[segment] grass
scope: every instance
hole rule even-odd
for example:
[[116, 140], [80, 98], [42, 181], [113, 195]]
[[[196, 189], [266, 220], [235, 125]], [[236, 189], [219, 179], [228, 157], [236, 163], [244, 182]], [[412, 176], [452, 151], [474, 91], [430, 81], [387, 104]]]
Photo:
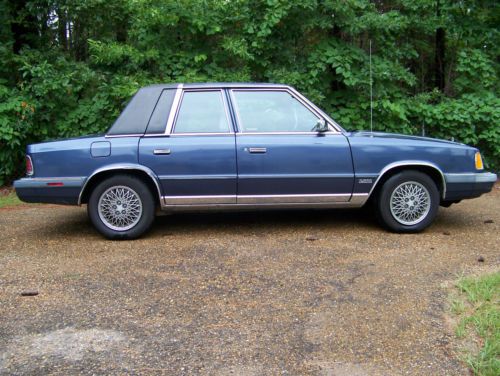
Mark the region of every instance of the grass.
[[488, 376], [500, 376], [500, 271], [479, 277], [468, 277], [460, 279], [456, 286], [458, 290], [458, 294], [451, 303], [451, 310], [458, 318], [458, 323], [455, 329], [456, 336], [470, 342], [474, 342], [478, 345], [476, 350], [465, 351], [464, 360], [475, 375]]
[[4, 208], [3, 207], [16, 205], [22, 203], [17, 196], [13, 190], [6, 190], [4, 191], [0, 191], [0, 208]]

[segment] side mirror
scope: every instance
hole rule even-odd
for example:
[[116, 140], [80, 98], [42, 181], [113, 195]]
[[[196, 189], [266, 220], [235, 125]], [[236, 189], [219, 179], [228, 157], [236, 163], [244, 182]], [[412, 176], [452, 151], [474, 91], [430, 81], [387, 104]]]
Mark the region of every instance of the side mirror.
[[318, 119], [318, 121], [314, 127], [313, 127], [312, 131], [323, 133], [329, 131], [329, 128], [324, 119], [320, 118], [322, 119]]

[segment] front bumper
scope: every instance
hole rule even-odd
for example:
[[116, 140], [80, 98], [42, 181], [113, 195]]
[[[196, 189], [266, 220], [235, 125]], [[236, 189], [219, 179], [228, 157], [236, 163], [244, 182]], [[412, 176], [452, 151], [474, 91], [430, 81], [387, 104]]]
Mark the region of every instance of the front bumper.
[[24, 178], [14, 181], [14, 187], [17, 195], [22, 201], [30, 203], [47, 203], [73, 205], [77, 205], [79, 195], [84, 183], [85, 179], [84, 177], [69, 177], [59, 178]]
[[446, 186], [446, 192], [445, 199], [446, 201], [455, 200], [459, 200], [478, 197], [485, 193], [487, 193], [491, 191], [494, 184], [497, 180], [497, 175], [489, 172], [482, 172], [480, 173], [453, 173], [445, 174]]

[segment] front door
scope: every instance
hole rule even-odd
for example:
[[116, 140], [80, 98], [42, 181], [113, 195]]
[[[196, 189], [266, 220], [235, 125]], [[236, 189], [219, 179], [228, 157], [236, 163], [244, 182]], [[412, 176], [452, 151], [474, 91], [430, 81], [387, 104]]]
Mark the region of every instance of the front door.
[[170, 134], [165, 136], [145, 137], [140, 140], [140, 162], [154, 171], [160, 179], [164, 194], [165, 205], [228, 204], [236, 203], [237, 168], [236, 164], [235, 137], [229, 118], [224, 94], [222, 90], [185, 90], [182, 94], [178, 111]]
[[350, 200], [353, 188], [354, 174], [349, 144], [345, 136], [333, 130], [326, 132], [317, 132], [315, 128], [320, 120], [316, 114], [286, 90], [254, 89], [256, 90], [231, 90], [231, 97], [238, 124], [236, 142], [238, 174], [238, 203], [246, 204], [346, 202]]

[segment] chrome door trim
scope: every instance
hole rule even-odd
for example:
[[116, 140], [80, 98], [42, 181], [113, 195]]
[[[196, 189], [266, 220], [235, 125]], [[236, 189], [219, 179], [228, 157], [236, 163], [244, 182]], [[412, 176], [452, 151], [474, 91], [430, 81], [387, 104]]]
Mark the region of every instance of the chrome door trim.
[[354, 178], [354, 174], [345, 173], [341, 173], [311, 174], [306, 174], [279, 174], [271, 175], [249, 174], [239, 174], [238, 177], [240, 179], [253, 179], [257, 178], [260, 179], [276, 179], [295, 178], [307, 179], [330, 178]]
[[218, 175], [158, 175], [159, 180], [205, 180], [226, 179], [237, 179], [237, 175], [236, 174], [232, 175], [225, 175], [222, 174]]
[[[326, 201], [320, 202], [316, 201], [312, 202], [273, 202], [276, 198], [272, 196], [268, 202], [241, 203], [240, 196], [237, 196], [238, 203], [225, 203], [217, 202], [217, 196], [186, 196], [174, 203], [171, 202], [172, 196], [166, 196], [162, 197], [163, 201], [162, 210], [171, 211], [224, 210], [243, 210], [266, 209], [318, 209], [341, 208], [359, 208], [363, 206], [368, 198], [368, 193], [353, 194], [350, 201]], [[222, 196], [223, 197], [233, 198], [236, 196]], [[345, 194], [344, 197], [350, 197], [350, 194]], [[185, 203], [190, 201], [193, 203]], [[200, 201], [203, 197], [203, 202]]]
[[352, 194], [298, 194], [276, 195], [237, 195], [237, 204], [269, 204], [292, 203], [318, 203], [347, 202], [350, 198]]
[[163, 201], [165, 205], [185, 205], [208, 204], [236, 204], [236, 195], [197, 195], [195, 196], [163, 196]]
[[165, 134], [166, 135], [170, 134], [173, 126], [174, 120], [176, 116], [180, 102], [181, 94], [182, 94], [183, 84], [179, 84], [176, 89], [175, 95], [172, 104], [167, 122], [167, 124], [164, 135]]

